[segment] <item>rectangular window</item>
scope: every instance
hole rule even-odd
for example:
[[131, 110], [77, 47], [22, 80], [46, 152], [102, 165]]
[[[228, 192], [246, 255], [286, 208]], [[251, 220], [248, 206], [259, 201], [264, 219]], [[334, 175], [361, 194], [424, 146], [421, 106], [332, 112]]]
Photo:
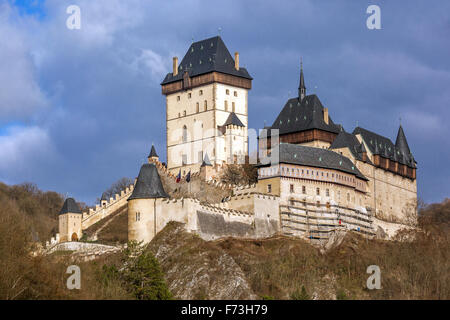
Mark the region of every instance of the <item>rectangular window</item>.
[[180, 96], [177, 96], [177, 101], [180, 101]]
[[330, 195], [329, 189], [326, 189], [326, 196], [329, 197]]
[[200, 96], [204, 95], [203, 94], [203, 90], [200, 90], [199, 93]]
[[224, 103], [224, 107], [225, 111], [228, 111], [228, 101], [225, 100]]
[[270, 193], [272, 192], [272, 188], [271, 184], [268, 184], [267, 187], [267, 192]]
[[320, 195], [320, 188], [316, 188], [316, 194], [319, 195]]
[[192, 93], [188, 93], [188, 98], [191, 98], [192, 95], [190, 94]]
[[294, 185], [292, 184], [290, 184], [290, 193], [294, 193]]
[[232, 102], [232, 112], [235, 112], [235, 102]]
[[237, 97], [237, 91], [234, 91], [234, 96]]
[[302, 193], [305, 194], [306, 194], [306, 186], [302, 186]]

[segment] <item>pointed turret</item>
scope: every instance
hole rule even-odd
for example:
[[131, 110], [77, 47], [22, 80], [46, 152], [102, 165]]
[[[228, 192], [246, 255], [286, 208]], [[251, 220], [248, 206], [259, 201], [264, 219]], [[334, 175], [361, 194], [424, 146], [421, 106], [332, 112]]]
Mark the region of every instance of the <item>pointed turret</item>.
[[165, 191], [162, 184], [160, 177], [155, 164], [151, 163], [142, 165], [137, 180], [136, 185], [131, 196], [127, 200], [140, 199], [166, 198], [169, 197]]
[[153, 144], [152, 145], [151, 150], [149, 155], [148, 156], [148, 160], [149, 162], [153, 161], [157, 161], [159, 160], [159, 156], [157, 155], [156, 150]]
[[408, 145], [406, 137], [403, 130], [402, 126], [400, 125], [398, 132], [397, 138], [396, 140], [395, 147], [406, 155], [412, 154], [411, 153], [411, 152]]
[[299, 94], [299, 100], [301, 101], [305, 98], [306, 94], [306, 90], [304, 78], [303, 69], [302, 60], [301, 63], [300, 78], [300, 82], [298, 90]]
[[82, 213], [78, 205], [74, 199], [72, 198], [67, 198], [64, 203], [59, 213], [61, 215], [69, 213], [76, 213], [80, 214]]
[[60, 242], [77, 241], [81, 238], [82, 234], [81, 226], [82, 218], [82, 213], [76, 201], [72, 198], [67, 198], [64, 203], [60, 211], [58, 216], [59, 224], [58, 231], [59, 229], [59, 236]]

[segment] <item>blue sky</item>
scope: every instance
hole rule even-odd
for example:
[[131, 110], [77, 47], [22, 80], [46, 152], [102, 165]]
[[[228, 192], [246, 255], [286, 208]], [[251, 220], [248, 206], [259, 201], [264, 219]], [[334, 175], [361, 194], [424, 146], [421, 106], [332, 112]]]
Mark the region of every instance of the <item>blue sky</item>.
[[[0, 38], [5, 40], [0, 45], [0, 181], [13, 184], [29, 181], [37, 183], [40, 188], [66, 193], [90, 204], [113, 182], [124, 176], [135, 177], [153, 142], [162, 157], [165, 149], [165, 101], [159, 84], [171, 67], [171, 56], [182, 58], [192, 41], [217, 35], [218, 27], [222, 28], [221, 35], [231, 53], [240, 51], [240, 64], [246, 67], [254, 79], [249, 96], [249, 121], [252, 128], [261, 128], [265, 121], [271, 124], [288, 98], [295, 95], [298, 86], [299, 60], [303, 56], [305, 77], [308, 92], [317, 94], [335, 122], [341, 123], [348, 132], [358, 125], [388, 137], [395, 142], [400, 117], [411, 149], [418, 163], [418, 194], [427, 202], [438, 202], [450, 196], [450, 125], [450, 40], [450, 2], [436, 0], [431, 7], [429, 1], [312, 1], [211, 1], [189, 0], [178, 1], [112, 0], [44, 0], [26, 1], [0, 0]], [[381, 9], [382, 30], [368, 30], [366, 26], [366, 8], [377, 3]], [[81, 8], [81, 30], [66, 29], [66, 8], [73, 3]]]

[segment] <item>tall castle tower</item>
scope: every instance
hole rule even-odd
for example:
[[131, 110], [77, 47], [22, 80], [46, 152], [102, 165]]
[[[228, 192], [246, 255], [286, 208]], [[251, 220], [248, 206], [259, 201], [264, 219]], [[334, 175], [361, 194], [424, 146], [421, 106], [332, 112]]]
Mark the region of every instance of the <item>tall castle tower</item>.
[[173, 58], [173, 72], [167, 74], [161, 85], [163, 93], [166, 97], [167, 168], [175, 174], [181, 171], [184, 176], [190, 169], [194, 172], [198, 171], [207, 153], [212, 166], [216, 168], [225, 163], [230, 163], [244, 160], [248, 153], [248, 92], [251, 88], [252, 79], [246, 69], [239, 66], [239, 53], [235, 53], [234, 60], [220, 36], [215, 37], [192, 43], [179, 65], [177, 56]]

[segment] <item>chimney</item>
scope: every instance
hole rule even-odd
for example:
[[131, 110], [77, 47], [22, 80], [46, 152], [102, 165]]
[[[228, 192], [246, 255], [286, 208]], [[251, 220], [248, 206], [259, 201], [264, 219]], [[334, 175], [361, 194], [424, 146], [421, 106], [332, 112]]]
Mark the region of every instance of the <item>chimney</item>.
[[235, 69], [238, 70], [239, 70], [239, 53], [237, 52], [235, 52]]
[[178, 74], [178, 57], [173, 57], [173, 76], [177, 76]]
[[329, 123], [329, 121], [328, 108], [324, 108], [323, 111], [324, 122], [328, 125]]

